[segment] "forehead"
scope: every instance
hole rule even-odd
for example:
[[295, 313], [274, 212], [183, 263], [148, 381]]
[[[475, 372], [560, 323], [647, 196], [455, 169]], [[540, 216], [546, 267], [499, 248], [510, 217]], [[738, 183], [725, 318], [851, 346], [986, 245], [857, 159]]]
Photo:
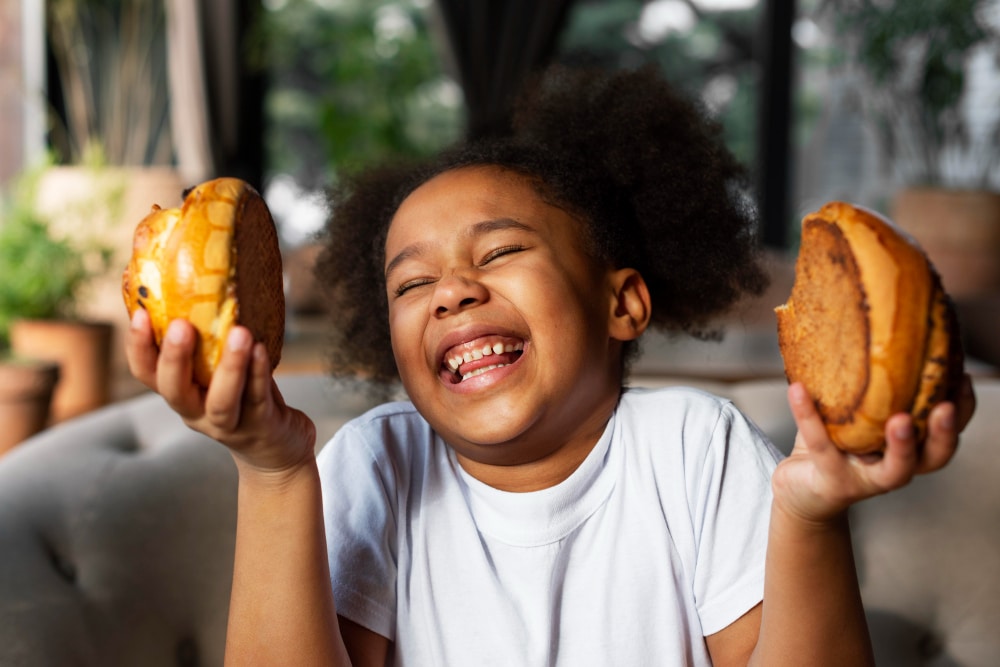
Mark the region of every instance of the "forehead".
[[527, 208], [536, 200], [541, 203], [540, 197], [527, 178], [511, 171], [491, 166], [474, 166], [455, 169], [438, 174], [422, 184], [405, 198], [393, 219], [393, 224], [414, 214], [419, 214], [425, 211], [447, 210], [460, 206], [464, 208], [489, 210], [520, 203]]
[[493, 166], [470, 166], [447, 171], [433, 177], [414, 190], [401, 204], [392, 219], [387, 236], [387, 249], [398, 243], [411, 243], [416, 239], [444, 229], [476, 224], [485, 220], [506, 218], [534, 225], [568, 227], [576, 234], [580, 227], [567, 213], [544, 198], [529, 178], [512, 171]]

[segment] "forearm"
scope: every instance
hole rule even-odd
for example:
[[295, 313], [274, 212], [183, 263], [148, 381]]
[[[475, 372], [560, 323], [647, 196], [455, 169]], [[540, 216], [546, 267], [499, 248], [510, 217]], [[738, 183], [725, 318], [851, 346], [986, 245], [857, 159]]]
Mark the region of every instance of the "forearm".
[[850, 665], [861, 666], [874, 664], [857, 578], [846, 514], [828, 522], [810, 523], [788, 514], [775, 505], [772, 509], [766, 564], [764, 600], [759, 639], [750, 664], [771, 666], [786, 665]]
[[239, 464], [240, 472], [236, 548], [225, 661], [232, 665], [348, 665], [349, 661], [339, 632], [329, 576], [319, 477], [314, 458], [292, 473], [279, 476], [257, 472]]

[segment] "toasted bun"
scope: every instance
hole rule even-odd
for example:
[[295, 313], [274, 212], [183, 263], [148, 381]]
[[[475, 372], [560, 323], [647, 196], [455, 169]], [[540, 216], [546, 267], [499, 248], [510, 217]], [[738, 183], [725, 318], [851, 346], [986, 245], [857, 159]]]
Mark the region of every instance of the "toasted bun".
[[168, 324], [175, 319], [187, 319], [200, 332], [194, 367], [195, 382], [207, 387], [221, 356], [229, 330], [235, 324], [246, 326], [258, 341], [265, 343], [272, 367], [279, 363], [283, 343], [285, 314], [281, 255], [275, 226], [265, 202], [252, 186], [237, 178], [220, 178], [198, 185], [186, 194], [181, 208], [162, 209], [154, 204], [149, 215], [139, 223], [135, 231], [132, 256], [124, 272], [122, 283], [123, 297], [130, 316], [140, 307], [149, 313], [157, 345], [161, 343]]
[[814, 400], [833, 442], [844, 451], [867, 453], [883, 450], [886, 420], [893, 414], [905, 411], [913, 416], [918, 440], [925, 439], [929, 412], [936, 403], [954, 398], [961, 380], [964, 362], [954, 308], [933, 266], [915, 241], [886, 219], [869, 210], [834, 201], [804, 218], [795, 280], [789, 301], [776, 309], [779, 344], [789, 382], [802, 382]]

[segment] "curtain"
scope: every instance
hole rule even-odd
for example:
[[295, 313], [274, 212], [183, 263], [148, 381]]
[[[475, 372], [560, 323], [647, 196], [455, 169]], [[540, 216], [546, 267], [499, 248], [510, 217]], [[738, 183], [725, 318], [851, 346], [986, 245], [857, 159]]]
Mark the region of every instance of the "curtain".
[[212, 149], [212, 128], [202, 35], [202, 23], [197, 0], [167, 0], [166, 8], [167, 26], [167, 52], [172, 134], [178, 170], [187, 182], [198, 183], [214, 175], [216, 170]]
[[178, 168], [187, 181], [194, 183], [219, 176], [241, 177], [259, 188], [263, 177], [263, 139], [265, 75], [244, 63], [244, 42], [247, 32], [261, 6], [259, 0], [214, 0], [208, 4], [201, 0], [166, 0], [168, 65], [171, 106], [171, 123]]
[[467, 109], [467, 134], [471, 139], [506, 132], [509, 123], [510, 105], [522, 82], [535, 70], [545, 65], [551, 57], [559, 34], [574, 0], [437, 0], [443, 18], [452, 57], [464, 95]]

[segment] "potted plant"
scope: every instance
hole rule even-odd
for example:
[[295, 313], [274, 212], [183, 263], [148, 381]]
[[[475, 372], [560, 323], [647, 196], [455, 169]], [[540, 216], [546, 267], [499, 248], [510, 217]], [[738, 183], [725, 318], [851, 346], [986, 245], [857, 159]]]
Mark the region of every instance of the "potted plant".
[[60, 378], [51, 402], [51, 420], [60, 421], [107, 403], [110, 395], [109, 364], [112, 328], [111, 323], [90, 321], [77, 317], [77, 305], [91, 279], [107, 271], [111, 252], [95, 238], [84, 242], [55, 234], [49, 223], [33, 205], [38, 172], [32, 169], [17, 180], [0, 207], [0, 340], [6, 361], [17, 360], [22, 367], [30, 358], [58, 364]]
[[893, 218], [920, 241], [942, 275], [946, 288], [956, 297], [1000, 292], [1000, 196], [996, 174], [1000, 161], [1000, 119], [993, 111], [997, 103], [983, 104], [979, 117], [969, 114], [969, 80], [973, 71], [995, 70], [995, 59], [1000, 50], [1000, 33], [986, 18], [995, 4], [989, 0], [886, 0], [837, 0], [832, 3], [838, 17], [840, 32], [862, 81], [862, 98], [897, 186], [889, 207]]
[[18, 271], [21, 260], [20, 255], [24, 245], [21, 230], [24, 211], [6, 204], [0, 208], [0, 422], [4, 427], [0, 432], [0, 456], [25, 439], [43, 429], [48, 424], [52, 396], [59, 376], [59, 366], [57, 362], [22, 358], [13, 354], [10, 348], [10, 323], [16, 316], [21, 299], [16, 286], [20, 278]]
[[[154, 203], [167, 208], [179, 204], [188, 181], [177, 166], [172, 115], [181, 103], [171, 92], [167, 53], [168, 30], [165, 0], [45, 0], [45, 31], [56, 79], [48, 94], [51, 108], [49, 142], [55, 158], [38, 179], [34, 205], [57, 235], [85, 243], [89, 238], [100, 237], [111, 251], [111, 265], [123, 268], [131, 254], [133, 230]], [[120, 291], [120, 272], [106, 272], [90, 281], [85, 299], [74, 304], [78, 317], [115, 323], [116, 335], [122, 336], [127, 326]], [[128, 377], [122, 345], [112, 348], [112, 373], [118, 383]]]

